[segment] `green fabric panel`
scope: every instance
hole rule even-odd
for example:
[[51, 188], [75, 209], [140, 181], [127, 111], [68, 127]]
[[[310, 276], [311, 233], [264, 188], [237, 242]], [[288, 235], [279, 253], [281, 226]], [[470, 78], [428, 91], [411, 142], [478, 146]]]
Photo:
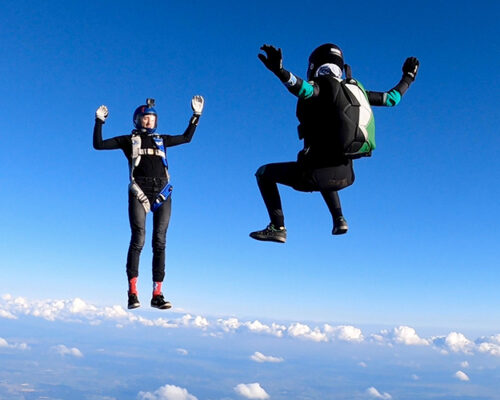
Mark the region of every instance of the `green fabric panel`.
[[369, 123], [366, 128], [368, 133], [368, 143], [370, 144], [371, 150], [374, 150], [376, 148], [375, 137], [375, 121], [373, 116], [372, 114], [372, 118], [371, 118]]
[[310, 98], [313, 94], [314, 90], [313, 86], [308, 82], [304, 80], [300, 89], [298, 95], [299, 98], [306, 99]]
[[395, 89], [394, 89], [387, 93], [386, 104], [384, 105], [389, 106], [395, 106], [400, 102], [401, 98], [401, 94]]
[[368, 102], [368, 96], [366, 92], [366, 89], [364, 87], [361, 82], [357, 81], [356, 81], [358, 86], [361, 88], [365, 96], [365, 97], [367, 100]]

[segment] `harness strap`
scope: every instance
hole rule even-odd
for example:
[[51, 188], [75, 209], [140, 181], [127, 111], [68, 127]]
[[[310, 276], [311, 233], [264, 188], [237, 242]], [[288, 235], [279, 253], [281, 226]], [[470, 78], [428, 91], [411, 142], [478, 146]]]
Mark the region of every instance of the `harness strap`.
[[169, 198], [172, 192], [173, 188], [172, 184], [167, 183], [167, 184], [158, 195], [155, 200], [151, 208], [151, 209], [154, 213], [158, 208], [160, 208], [163, 203]]
[[138, 155], [152, 155], [159, 156], [163, 158], [165, 158], [165, 154], [163, 150], [149, 148], [143, 149], [142, 148], [138, 150]]
[[[168, 170], [168, 165], [163, 139], [158, 135], [154, 135], [153, 138], [156, 148], [141, 148], [142, 143], [140, 135], [134, 134], [134, 131], [132, 134], [132, 161], [130, 167], [130, 179], [129, 190], [141, 203], [147, 214], [150, 210], [154, 211], [157, 209], [167, 200], [171, 193], [172, 189], [172, 185], [169, 184], [170, 178]], [[155, 200], [152, 206], [140, 186], [136, 183], [133, 175], [135, 167], [139, 165], [142, 155], [152, 155], [161, 157], [164, 166], [167, 180], [167, 185], [164, 187]]]
[[149, 201], [147, 197], [139, 186], [135, 181], [132, 181], [129, 185], [129, 189], [130, 191], [141, 203], [147, 214], [151, 209], [151, 206]]

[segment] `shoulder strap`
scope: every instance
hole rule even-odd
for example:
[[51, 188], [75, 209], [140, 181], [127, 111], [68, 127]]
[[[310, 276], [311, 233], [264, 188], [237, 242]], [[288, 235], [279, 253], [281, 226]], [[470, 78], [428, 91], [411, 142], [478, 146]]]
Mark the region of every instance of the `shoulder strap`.
[[168, 169], [168, 163], [166, 157], [166, 153], [163, 140], [160, 135], [154, 135], [153, 138], [153, 140], [156, 146], [159, 151], [159, 154], [162, 158], [163, 163], [166, 169], [167, 167]]
[[139, 163], [140, 161], [141, 139], [140, 135], [134, 133], [136, 132], [134, 131], [133, 130], [131, 138], [132, 146], [132, 152], [131, 156], [132, 160], [132, 167], [136, 167]]
[[352, 70], [350, 66], [351, 65], [346, 64], [345, 63], [344, 68], [346, 79], [348, 81], [352, 79]]

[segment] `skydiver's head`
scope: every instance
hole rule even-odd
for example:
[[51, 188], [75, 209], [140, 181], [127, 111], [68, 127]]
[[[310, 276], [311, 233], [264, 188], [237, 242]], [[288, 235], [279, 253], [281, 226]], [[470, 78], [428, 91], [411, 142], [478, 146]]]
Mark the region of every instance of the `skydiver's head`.
[[157, 113], [154, 107], [154, 99], [147, 99], [147, 104], [139, 106], [135, 111], [133, 117], [133, 122], [136, 129], [140, 131], [149, 133], [150, 134], [154, 133], [157, 127]]
[[333, 75], [340, 79], [344, 66], [343, 53], [339, 47], [330, 43], [326, 43], [316, 48], [311, 54], [309, 58], [309, 64], [307, 74], [307, 79], [310, 80], [320, 75]]

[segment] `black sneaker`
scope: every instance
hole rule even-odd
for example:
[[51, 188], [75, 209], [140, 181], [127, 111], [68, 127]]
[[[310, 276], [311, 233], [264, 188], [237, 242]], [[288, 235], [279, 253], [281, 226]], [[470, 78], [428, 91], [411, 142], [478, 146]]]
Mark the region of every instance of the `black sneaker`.
[[332, 231], [333, 236], [334, 235], [339, 235], [344, 234], [348, 231], [348, 227], [347, 222], [343, 216], [340, 216], [335, 219], [334, 223], [334, 227]]
[[137, 294], [128, 292], [128, 309], [134, 309], [140, 307], [140, 303], [138, 299]]
[[151, 300], [151, 307], [152, 307], [160, 309], [170, 309], [172, 306], [170, 302], [164, 299], [163, 293], [158, 295], [154, 295], [152, 299]]
[[249, 235], [251, 238], [262, 241], [271, 241], [281, 243], [286, 243], [287, 232], [284, 227], [276, 228], [271, 222], [264, 230], [252, 232]]

